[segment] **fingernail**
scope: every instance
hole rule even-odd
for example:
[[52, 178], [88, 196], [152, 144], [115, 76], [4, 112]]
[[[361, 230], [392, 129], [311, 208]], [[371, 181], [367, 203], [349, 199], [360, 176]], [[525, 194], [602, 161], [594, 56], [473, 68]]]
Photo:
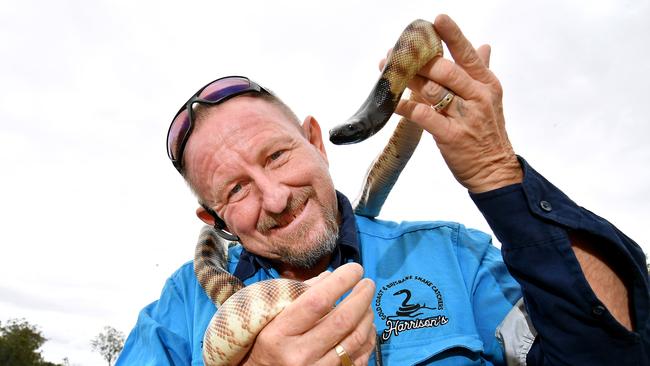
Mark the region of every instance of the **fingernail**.
[[364, 278], [360, 281], [363, 287], [370, 289], [374, 294], [375, 289], [375, 285], [374, 281], [368, 278]]

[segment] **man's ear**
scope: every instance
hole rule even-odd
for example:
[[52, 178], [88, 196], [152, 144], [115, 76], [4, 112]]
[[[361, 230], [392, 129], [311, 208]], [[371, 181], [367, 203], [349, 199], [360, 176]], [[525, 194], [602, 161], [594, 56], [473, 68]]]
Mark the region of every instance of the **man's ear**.
[[215, 220], [213, 216], [204, 208], [200, 206], [196, 210], [196, 215], [199, 219], [205, 223], [210, 226], [214, 226], [215, 224]]
[[327, 156], [323, 142], [321, 130], [319, 124], [313, 116], [307, 116], [303, 122], [302, 127], [306, 137], [311, 144], [321, 153], [326, 162], [328, 162]]

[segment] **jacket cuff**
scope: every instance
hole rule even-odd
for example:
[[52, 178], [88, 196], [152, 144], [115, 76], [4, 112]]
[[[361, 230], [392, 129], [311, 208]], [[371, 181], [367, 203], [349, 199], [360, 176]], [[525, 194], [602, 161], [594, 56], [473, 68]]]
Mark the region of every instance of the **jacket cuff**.
[[579, 206], [561, 191], [532, 168], [523, 158], [518, 156], [524, 177], [522, 183], [511, 185], [487, 192], [476, 194], [470, 192], [470, 196], [487, 221], [496, 236], [505, 250], [538, 245], [569, 238], [567, 229], [583, 230], [603, 237], [603, 228], [609, 235], [616, 236], [608, 222]]

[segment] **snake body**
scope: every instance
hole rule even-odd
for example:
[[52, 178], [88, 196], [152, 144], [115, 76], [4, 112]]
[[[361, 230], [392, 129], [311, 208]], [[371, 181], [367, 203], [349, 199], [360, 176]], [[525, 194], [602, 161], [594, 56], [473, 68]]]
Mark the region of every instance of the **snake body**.
[[[203, 344], [203, 356], [205, 365], [236, 365], [244, 358], [261, 329], [289, 304], [304, 292], [307, 286], [298, 281], [283, 279], [263, 281], [244, 287], [243, 283], [228, 272], [227, 256], [230, 243], [221, 238], [213, 228], [207, 226], [202, 229], [195, 251], [194, 270], [199, 283], [218, 309], [206, 329]], [[373, 135], [384, 126], [394, 111], [408, 83], [422, 66], [435, 57], [442, 54], [441, 42], [431, 23], [417, 19], [407, 27], [398, 39], [374, 88], [358, 112], [346, 122], [330, 131], [330, 140], [336, 144], [358, 143]], [[373, 162], [364, 181], [362, 192], [355, 206], [355, 213], [369, 217], [377, 216], [391, 189], [419, 142], [422, 129], [412, 122], [402, 118], [383, 151]]]
[[220, 237], [212, 227], [205, 225], [201, 231], [195, 252], [194, 269], [196, 277], [208, 296], [218, 308], [206, 329], [203, 340], [203, 357], [205, 366], [218, 365], [238, 365], [252, 346], [255, 338], [262, 328], [290, 303], [306, 290], [307, 285], [299, 281], [280, 279], [261, 281], [246, 287], [240, 280], [227, 271], [227, 256], [229, 246], [235, 242], [230, 243]]
[[[443, 54], [442, 44], [431, 23], [423, 20], [416, 20], [407, 26], [396, 43], [372, 92], [356, 113], [344, 123], [330, 130], [330, 141], [335, 144], [347, 144], [360, 142], [372, 136], [384, 126], [391, 116], [409, 82], [424, 65], [435, 57]], [[361, 192], [355, 203], [355, 213], [368, 217], [377, 217], [389, 193], [418, 145], [422, 132], [422, 127], [403, 117], [399, 122], [388, 143], [371, 165], [365, 177]], [[390, 105], [390, 113], [386, 113]]]

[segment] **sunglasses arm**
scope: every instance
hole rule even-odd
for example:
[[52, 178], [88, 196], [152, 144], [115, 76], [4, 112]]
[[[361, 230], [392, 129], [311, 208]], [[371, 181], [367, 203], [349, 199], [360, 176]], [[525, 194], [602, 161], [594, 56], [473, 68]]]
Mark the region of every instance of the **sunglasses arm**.
[[225, 222], [219, 217], [217, 213], [205, 204], [201, 203], [201, 205], [205, 210], [214, 220], [214, 228], [217, 234], [218, 235], [225, 240], [230, 241], [234, 241], [238, 242], [240, 241], [239, 237], [225, 230], [226, 226]]

